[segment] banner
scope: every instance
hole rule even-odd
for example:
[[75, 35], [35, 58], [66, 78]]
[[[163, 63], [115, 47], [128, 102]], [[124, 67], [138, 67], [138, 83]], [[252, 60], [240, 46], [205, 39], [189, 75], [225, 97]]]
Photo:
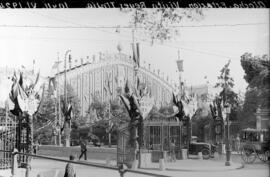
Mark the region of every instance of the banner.
[[151, 110], [154, 104], [154, 99], [148, 96], [145, 96], [141, 99], [140, 104], [140, 108], [143, 115], [142, 114], [143, 118], [144, 119], [145, 119]]
[[140, 65], [140, 56], [139, 47], [139, 43], [132, 43], [131, 46], [132, 44], [133, 58], [134, 62], [138, 68]]

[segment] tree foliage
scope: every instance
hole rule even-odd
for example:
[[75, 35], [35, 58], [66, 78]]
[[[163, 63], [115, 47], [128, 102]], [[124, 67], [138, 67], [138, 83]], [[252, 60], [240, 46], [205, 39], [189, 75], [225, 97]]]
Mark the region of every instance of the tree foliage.
[[267, 108], [269, 107], [269, 93], [270, 87], [269, 83], [270, 77], [269, 73], [270, 63], [269, 58], [267, 55], [259, 56], [254, 56], [253, 57], [251, 53], [246, 53], [241, 56], [241, 63], [242, 67], [245, 72], [245, 74], [244, 78], [248, 84], [247, 91], [246, 89], [245, 99], [241, 116], [244, 124], [244, 127], [249, 127], [247, 126], [255, 127], [256, 123], [256, 117], [254, 113], [255, 113], [258, 107]]
[[[48, 144], [52, 143], [52, 141], [56, 127], [56, 107], [58, 107], [58, 101], [56, 97], [54, 90], [48, 88], [45, 92], [44, 98], [36, 115], [34, 121], [34, 139], [37, 140], [41, 141], [41, 143]], [[71, 101], [71, 104], [73, 108], [73, 116], [71, 120], [73, 129], [80, 117], [80, 107], [79, 100], [71, 86], [68, 83], [67, 88], [67, 97], [68, 101]], [[60, 95], [60, 99], [64, 102], [64, 95]], [[60, 114], [63, 119], [63, 115], [61, 111]]]
[[206, 107], [202, 107], [198, 109], [196, 113], [191, 120], [192, 122], [192, 134], [193, 136], [197, 136], [200, 141], [202, 141], [204, 140], [206, 135], [204, 130], [206, 126], [211, 124], [212, 121], [213, 123], [213, 119], [209, 111]]
[[130, 23], [134, 26], [134, 28], [138, 31], [139, 35], [151, 40], [152, 44], [155, 42], [162, 42], [174, 39], [174, 38], [180, 34], [180, 28], [178, 27], [181, 22], [185, 20], [192, 21], [197, 21], [201, 19], [204, 15], [202, 9], [187, 9], [165, 8], [149, 9], [141, 8], [132, 9], [132, 18]]
[[94, 96], [91, 105], [90, 105], [86, 116], [82, 118], [77, 128], [79, 130], [78, 134], [82, 134], [84, 130], [82, 129], [88, 129], [88, 132], [92, 132], [86, 136], [84, 137], [86, 138], [90, 136], [97, 136], [100, 140], [106, 144], [108, 141], [108, 132], [111, 132], [112, 136], [112, 143], [115, 143], [117, 138], [117, 132], [119, 128], [122, 124], [127, 122], [129, 121], [129, 117], [127, 112], [123, 104], [122, 105], [119, 99], [109, 100], [111, 101], [102, 102], [99, 97]]
[[252, 102], [263, 107], [268, 107], [269, 105], [269, 97], [270, 83], [269, 85], [270, 76], [269, 72], [270, 64], [269, 58], [267, 55], [259, 56], [253, 56], [249, 53], [245, 53], [245, 54], [241, 56], [241, 63], [243, 70], [244, 68], [245, 74], [244, 79], [246, 80], [249, 85], [248, 86], [246, 94], [246, 99], [247, 103], [251, 101], [247, 99], [253, 97], [253, 101]]
[[[239, 105], [239, 103], [238, 94], [233, 91], [234, 81], [234, 80], [230, 75], [230, 69], [229, 67], [230, 63], [230, 59], [227, 64], [225, 64], [223, 68], [220, 70], [220, 74], [218, 77], [218, 81], [215, 86], [217, 88], [221, 88], [221, 90], [219, 94], [219, 96], [221, 99], [224, 107], [227, 104], [229, 104], [231, 108], [230, 119], [231, 120], [237, 120], [237, 112]], [[219, 111], [220, 113], [220, 110]]]
[[45, 94], [42, 102], [38, 111], [34, 117], [33, 123], [34, 137], [34, 141], [38, 140], [43, 144], [50, 144], [53, 136], [53, 126], [55, 118], [55, 109], [56, 103], [54, 98], [53, 97], [53, 91], [51, 90], [47, 90]]

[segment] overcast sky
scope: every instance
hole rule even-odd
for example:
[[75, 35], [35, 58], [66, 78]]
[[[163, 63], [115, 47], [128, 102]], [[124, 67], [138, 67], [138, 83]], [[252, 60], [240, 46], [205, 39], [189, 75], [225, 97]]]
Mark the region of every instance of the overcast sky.
[[[114, 28], [108, 28], [104, 29], [96, 28], [48, 28], [26, 27], [3, 27], [3, 25], [23, 25], [28, 26], [32, 25], [61, 26], [126, 26], [129, 24], [130, 16], [119, 11], [119, 9], [64, 9], [50, 10], [46, 9], [30, 10], [25, 10], [14, 9], [10, 10], [0, 10], [0, 67], [20, 67], [22, 64], [31, 70], [33, 58], [36, 62], [36, 68], [41, 70], [43, 76], [49, 75], [53, 62], [57, 60], [57, 52], [59, 52], [60, 60], [63, 60], [66, 50], [71, 49], [71, 53], [74, 59], [85, 58], [99, 52], [118, 52], [116, 47], [119, 42], [122, 44], [124, 53], [131, 55], [131, 49], [130, 44], [132, 40], [131, 33], [131, 29], [121, 29], [120, 33], [116, 33]], [[192, 85], [197, 85], [206, 83], [205, 75], [210, 83], [214, 85], [217, 81], [217, 77], [220, 70], [229, 59], [231, 59], [231, 74], [235, 81], [235, 91], [239, 90], [244, 91], [247, 85], [243, 78], [244, 72], [240, 64], [240, 56], [246, 52], [249, 52], [255, 55], [269, 54], [269, 24], [230, 26], [235, 24], [265, 23], [269, 23], [269, 9], [208, 9], [205, 13], [205, 17], [199, 22], [184, 22], [178, 25], [199, 25], [228, 24], [229, 26], [217, 27], [190, 27], [180, 28], [180, 34], [174, 42], [168, 42], [164, 44], [155, 44], [151, 46], [150, 42], [145, 42], [141, 41], [141, 60], [151, 64], [152, 68], [159, 69], [175, 81], [178, 76], [176, 63], [177, 57], [177, 51], [180, 50], [180, 58], [184, 60], [184, 71], [183, 76], [187, 84]]]

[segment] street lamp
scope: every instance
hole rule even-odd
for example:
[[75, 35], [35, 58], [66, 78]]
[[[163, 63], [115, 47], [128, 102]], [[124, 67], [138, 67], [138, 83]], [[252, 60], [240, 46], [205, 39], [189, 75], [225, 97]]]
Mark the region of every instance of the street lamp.
[[224, 112], [225, 111], [227, 123], [227, 135], [226, 148], [225, 146], [226, 152], [226, 159], [225, 166], [230, 166], [231, 164], [230, 159], [231, 155], [231, 151], [229, 141], [229, 115], [231, 112], [231, 110], [230, 105], [227, 104], [223, 107], [225, 108]]

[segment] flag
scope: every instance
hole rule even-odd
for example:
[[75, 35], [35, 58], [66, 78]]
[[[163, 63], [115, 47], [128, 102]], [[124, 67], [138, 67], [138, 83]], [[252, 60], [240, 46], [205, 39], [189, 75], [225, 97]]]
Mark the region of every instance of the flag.
[[49, 90], [51, 90], [55, 91], [57, 86], [56, 84], [56, 80], [54, 76], [53, 78], [49, 78]]
[[130, 44], [132, 45], [133, 56], [133, 60], [137, 67], [141, 66], [140, 65], [140, 56], [139, 47], [139, 43], [136, 43], [136, 46], [135, 43]]
[[179, 60], [175, 61], [177, 62], [178, 71], [181, 72], [183, 71], [183, 60]]
[[141, 109], [143, 119], [145, 119], [148, 115], [152, 108], [154, 104], [154, 99], [150, 97], [146, 96], [145, 96], [141, 99], [140, 104], [140, 111]]
[[136, 43], [136, 47], [137, 59], [137, 66], [140, 67], [140, 56], [139, 43]]
[[57, 74], [57, 70], [61, 62], [62, 61], [56, 61], [53, 65], [52, 67], [50, 76], [52, 77]]
[[134, 43], [130, 44], [132, 45], [133, 57], [134, 64], [135, 63], [137, 63], [137, 55], [136, 48]]
[[60, 60], [59, 62], [57, 61], [53, 64], [52, 69], [57, 69], [59, 65], [61, 62]]

